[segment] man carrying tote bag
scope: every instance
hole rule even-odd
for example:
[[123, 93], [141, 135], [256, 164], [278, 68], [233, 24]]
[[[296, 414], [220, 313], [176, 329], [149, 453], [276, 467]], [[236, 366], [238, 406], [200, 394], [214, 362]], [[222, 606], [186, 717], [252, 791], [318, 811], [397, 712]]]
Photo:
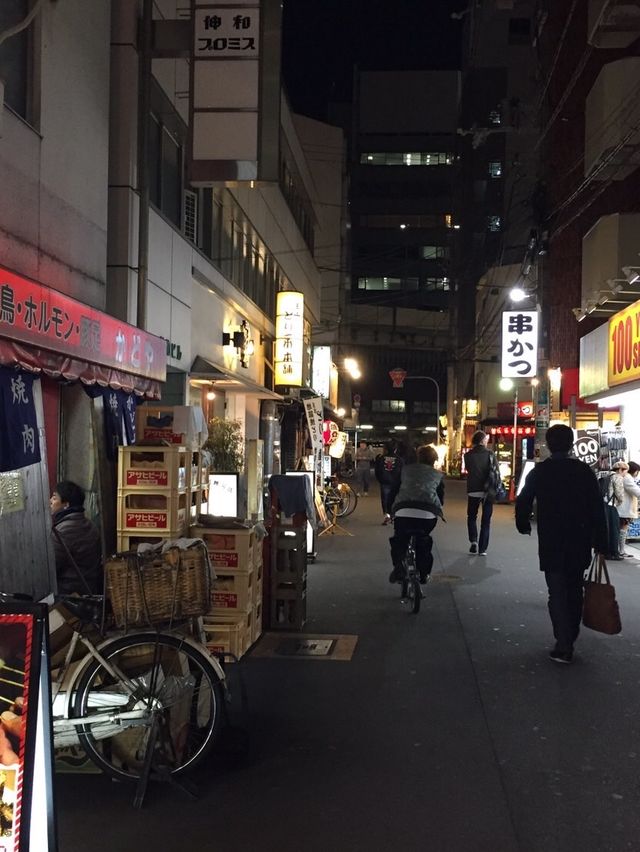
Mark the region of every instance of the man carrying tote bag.
[[516, 501], [516, 527], [521, 534], [530, 534], [533, 503], [537, 504], [538, 546], [540, 569], [544, 572], [549, 594], [548, 607], [556, 643], [548, 657], [554, 662], [567, 664], [572, 662], [574, 644], [578, 636], [582, 614], [584, 573], [590, 566], [593, 547], [599, 555], [607, 552], [607, 535], [604, 505], [595, 475], [587, 464], [570, 455], [574, 443], [573, 429], [558, 423], [546, 431], [546, 443], [552, 456], [536, 465], [526, 478], [524, 486]]

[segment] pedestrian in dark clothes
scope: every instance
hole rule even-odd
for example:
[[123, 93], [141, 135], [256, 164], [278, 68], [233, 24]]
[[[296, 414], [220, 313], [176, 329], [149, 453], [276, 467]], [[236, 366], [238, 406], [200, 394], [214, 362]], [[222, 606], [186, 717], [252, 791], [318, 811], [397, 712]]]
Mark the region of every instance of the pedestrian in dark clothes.
[[572, 663], [574, 644], [579, 633], [583, 603], [583, 580], [592, 558], [592, 548], [603, 555], [607, 549], [607, 536], [604, 506], [595, 475], [587, 464], [569, 455], [574, 444], [573, 429], [558, 423], [546, 431], [546, 441], [551, 457], [537, 464], [526, 478], [523, 488], [516, 501], [516, 527], [521, 534], [531, 534], [531, 516], [535, 500], [536, 506], [540, 570], [544, 571], [549, 594], [548, 606], [556, 643], [549, 656], [553, 662]]
[[380, 485], [380, 493], [383, 517], [382, 525], [387, 525], [391, 520], [391, 494], [396, 491], [399, 484], [403, 462], [398, 453], [394, 443], [390, 441], [384, 445], [383, 452], [376, 457], [374, 464], [375, 475]]
[[[488, 436], [483, 430], [477, 430], [472, 437], [472, 447], [466, 454], [464, 458], [465, 467], [467, 472], [467, 528], [470, 545], [469, 552], [486, 555], [489, 542], [491, 521], [494, 503], [494, 496], [489, 489], [489, 478], [492, 468], [497, 468], [497, 462], [493, 453], [487, 448]], [[481, 505], [482, 509], [479, 538], [478, 539], [477, 517]]]
[[52, 515], [52, 537], [55, 556], [58, 593], [63, 594], [77, 594], [100, 593], [102, 586], [101, 549], [100, 533], [93, 523], [85, 515], [84, 506], [85, 494], [82, 488], [71, 480], [57, 483], [50, 499], [50, 507]]

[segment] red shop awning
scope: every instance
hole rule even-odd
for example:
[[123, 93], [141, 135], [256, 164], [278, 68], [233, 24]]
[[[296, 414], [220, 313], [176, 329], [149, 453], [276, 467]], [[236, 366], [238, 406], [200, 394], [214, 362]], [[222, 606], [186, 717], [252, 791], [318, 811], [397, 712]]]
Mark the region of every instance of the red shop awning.
[[36, 374], [41, 372], [50, 377], [66, 379], [72, 381], [80, 381], [88, 385], [98, 385], [123, 390], [129, 393], [134, 392], [149, 399], [161, 399], [160, 382], [145, 377], [132, 375], [118, 370], [29, 346], [23, 346], [16, 342], [0, 338], [0, 364], [6, 366], [17, 365]]
[[0, 364], [7, 365], [17, 364], [33, 372], [43, 372], [47, 375], [121, 389], [154, 399], [160, 398], [160, 383], [166, 379], [166, 341], [158, 337], [52, 289], [0, 267]]

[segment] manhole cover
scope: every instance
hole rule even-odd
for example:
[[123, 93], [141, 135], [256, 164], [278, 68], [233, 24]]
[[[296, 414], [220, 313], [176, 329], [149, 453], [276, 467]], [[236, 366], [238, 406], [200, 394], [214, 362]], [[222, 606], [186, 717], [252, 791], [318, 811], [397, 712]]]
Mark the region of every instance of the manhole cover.
[[462, 579], [459, 575], [439, 574], [431, 574], [431, 582], [456, 582]]
[[276, 655], [287, 656], [301, 656], [305, 657], [326, 656], [330, 656], [336, 641], [332, 639], [300, 639], [296, 638], [281, 641], [276, 650]]

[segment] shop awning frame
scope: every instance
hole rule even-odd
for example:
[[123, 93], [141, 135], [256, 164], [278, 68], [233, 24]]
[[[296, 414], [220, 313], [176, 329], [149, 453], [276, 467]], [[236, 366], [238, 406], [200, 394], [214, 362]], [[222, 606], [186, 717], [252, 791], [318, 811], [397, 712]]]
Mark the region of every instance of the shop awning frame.
[[283, 400], [283, 396], [237, 374], [233, 373], [218, 365], [197, 355], [193, 362], [189, 375], [189, 379], [210, 381], [215, 389], [231, 393], [246, 393], [262, 399]]

